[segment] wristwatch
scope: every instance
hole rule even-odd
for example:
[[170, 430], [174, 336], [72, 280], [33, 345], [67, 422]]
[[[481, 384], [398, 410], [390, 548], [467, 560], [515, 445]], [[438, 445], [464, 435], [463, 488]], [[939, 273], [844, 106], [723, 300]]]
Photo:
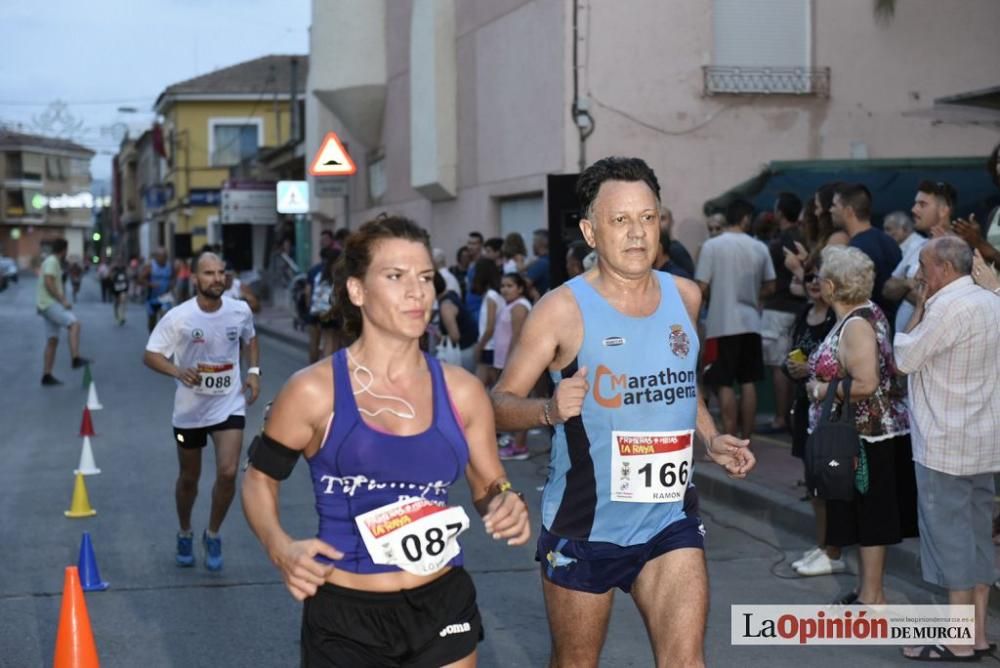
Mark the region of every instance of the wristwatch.
[[255, 375], [259, 376], [261, 375], [261, 371], [260, 367], [254, 366], [255, 367], [250, 367], [246, 370], [247, 375]]

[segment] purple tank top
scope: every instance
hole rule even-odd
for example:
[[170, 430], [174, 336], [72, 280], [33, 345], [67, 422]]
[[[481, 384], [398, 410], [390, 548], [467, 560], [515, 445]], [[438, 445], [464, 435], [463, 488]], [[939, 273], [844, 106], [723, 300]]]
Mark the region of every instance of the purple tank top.
[[[400, 571], [399, 567], [373, 564], [355, 522], [356, 516], [394, 502], [405, 496], [422, 497], [441, 504], [448, 504], [448, 487], [463, 476], [469, 457], [468, 443], [452, 409], [439, 360], [424, 354], [431, 374], [434, 416], [431, 425], [425, 432], [411, 436], [400, 436], [374, 429], [366, 424], [359, 413], [352, 389], [345, 350], [341, 349], [332, 356], [335, 395], [333, 423], [318, 453], [308, 460], [315, 493], [319, 527], [317, 537], [344, 553], [344, 557], [334, 563], [317, 555], [317, 560], [334, 564], [337, 568], [355, 573], [368, 574]], [[449, 563], [453, 566], [461, 566], [461, 553]]]

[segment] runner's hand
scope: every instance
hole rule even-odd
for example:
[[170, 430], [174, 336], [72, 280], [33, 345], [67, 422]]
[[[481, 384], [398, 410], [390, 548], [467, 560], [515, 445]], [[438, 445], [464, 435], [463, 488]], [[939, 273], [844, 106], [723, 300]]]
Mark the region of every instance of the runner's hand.
[[313, 559], [317, 554], [336, 560], [344, 557], [342, 553], [321, 540], [315, 539], [307, 539], [299, 541], [291, 541], [281, 549], [272, 558], [279, 569], [287, 587], [294, 598], [299, 601], [314, 595], [319, 587], [326, 581], [326, 577], [334, 570], [334, 566], [321, 563]]
[[491, 499], [483, 518], [486, 530], [496, 540], [507, 538], [507, 545], [521, 545], [527, 542], [531, 534], [528, 509], [525, 502], [515, 493], [508, 491], [500, 494]]
[[711, 439], [707, 449], [710, 458], [725, 469], [731, 478], [744, 478], [752, 470], [756, 463], [755, 457], [749, 448], [750, 441], [727, 434], [721, 434]]
[[562, 423], [573, 417], [580, 415], [584, 399], [590, 387], [586, 379], [587, 367], [583, 366], [572, 377], [561, 380], [556, 387], [551, 402], [551, 419], [554, 424]]
[[247, 404], [252, 405], [258, 397], [260, 393], [260, 378], [258, 374], [248, 374], [243, 389], [245, 394], [249, 389], [249, 396], [247, 399]]
[[194, 368], [190, 368], [186, 369], [179, 369], [180, 373], [177, 378], [187, 387], [192, 387], [200, 385], [201, 381], [200, 373]]

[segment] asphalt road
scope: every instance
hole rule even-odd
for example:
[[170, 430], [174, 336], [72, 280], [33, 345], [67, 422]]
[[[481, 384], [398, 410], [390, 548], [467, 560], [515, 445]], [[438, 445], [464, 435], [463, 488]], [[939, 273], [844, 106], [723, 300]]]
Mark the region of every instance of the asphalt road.
[[[214, 666], [297, 666], [300, 611], [247, 527], [237, 500], [223, 528], [225, 570], [209, 574], [200, 564], [193, 569], [176, 569], [173, 560], [176, 519], [173, 503], [176, 462], [170, 423], [173, 382], [146, 369], [140, 361], [146, 337], [144, 313], [132, 304], [126, 326], [115, 326], [109, 304], [100, 304], [97, 284], [89, 276], [75, 310], [83, 323], [83, 352], [94, 359], [93, 374], [104, 409], [94, 413], [93, 453], [102, 473], [85, 479], [95, 518], [66, 519], [82, 440], [77, 436], [86, 399], [81, 372], [70, 369], [67, 346], [61, 341], [55, 373], [66, 385], [56, 388], [40, 387], [43, 327], [34, 309], [35, 280], [27, 278], [0, 295], [0, 548], [0, 666], [21, 667], [51, 665], [58, 622], [64, 567], [76, 563], [82, 531], [90, 531], [101, 574], [111, 585], [109, 590], [85, 595], [102, 664], [107, 667]], [[706, 647], [709, 666], [872, 666], [901, 664], [897, 649], [891, 647], [783, 648], [730, 645], [730, 603], [812, 603], [829, 601], [853, 584], [852, 575], [800, 579], [787, 566], [810, 542], [757, 520], [753, 508], [733, 509], [704, 499], [712, 599]], [[545, 666], [549, 642], [533, 547], [509, 548], [487, 538], [461, 485], [453, 498], [467, 507], [473, 523], [463, 542], [467, 565], [476, 582], [487, 635], [479, 650], [480, 666]], [[602, 662], [604, 666], [652, 666], [645, 629], [628, 596], [618, 594]], [[282, 522], [294, 536], [313, 535], [316, 521], [306, 465], [300, 463], [282, 489]], [[305, 352], [262, 337], [263, 399], [274, 397], [284, 380], [305, 363]], [[547, 456], [541, 452], [528, 461], [510, 463], [507, 470], [517, 487], [525, 490], [536, 519]], [[890, 602], [941, 602], [941, 596], [892, 577], [887, 580]], [[206, 524], [213, 463], [207, 456], [193, 525], [198, 536]], [[263, 401], [248, 410], [248, 434], [260, 428]], [[531, 446], [540, 452], [546, 445], [538, 435]]]

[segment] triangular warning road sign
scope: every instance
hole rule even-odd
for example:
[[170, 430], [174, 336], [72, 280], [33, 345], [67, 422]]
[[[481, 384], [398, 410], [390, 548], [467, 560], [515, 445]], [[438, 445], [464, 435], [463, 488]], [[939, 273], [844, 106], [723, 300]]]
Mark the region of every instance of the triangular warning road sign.
[[310, 176], [348, 176], [356, 173], [356, 165], [347, 153], [336, 134], [328, 131], [309, 168]]

